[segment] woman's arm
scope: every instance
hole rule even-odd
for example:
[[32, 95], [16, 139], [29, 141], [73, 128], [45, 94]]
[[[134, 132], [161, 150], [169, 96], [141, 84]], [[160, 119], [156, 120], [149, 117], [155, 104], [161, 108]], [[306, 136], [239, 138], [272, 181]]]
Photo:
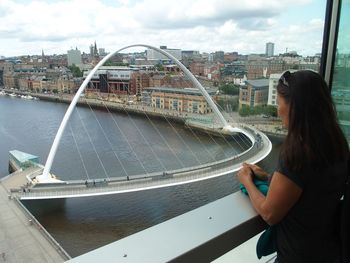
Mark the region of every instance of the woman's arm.
[[253, 206], [256, 210], [269, 225], [273, 225], [279, 222], [288, 212], [294, 205], [300, 197], [302, 193], [302, 189], [288, 178], [282, 174], [278, 172], [274, 173], [270, 184], [268, 192], [266, 197], [257, 189], [253, 182], [253, 176], [250, 168], [246, 164], [237, 174], [239, 180], [246, 188]]
[[269, 174], [264, 170], [260, 167], [258, 165], [254, 164], [243, 163], [244, 167], [246, 165], [250, 167], [252, 169], [254, 176], [261, 180], [268, 180]]

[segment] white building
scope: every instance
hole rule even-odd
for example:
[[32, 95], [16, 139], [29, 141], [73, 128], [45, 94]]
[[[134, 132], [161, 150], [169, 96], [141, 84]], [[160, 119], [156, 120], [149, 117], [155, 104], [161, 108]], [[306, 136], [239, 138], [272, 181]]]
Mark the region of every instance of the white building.
[[100, 56], [104, 56], [107, 55], [106, 50], [105, 52], [105, 48], [99, 48], [99, 54]]
[[68, 66], [75, 65], [79, 67], [82, 65], [82, 61], [81, 54], [80, 50], [76, 49], [72, 49], [67, 51], [67, 58]]
[[276, 88], [279, 80], [282, 74], [283, 73], [279, 73], [277, 74], [270, 74], [269, 83], [268, 100], [267, 105], [277, 106], [277, 92]]
[[[147, 52], [147, 60], [168, 60], [170, 59], [161, 54], [157, 51], [152, 49], [147, 49], [146, 54]], [[177, 59], [180, 60], [182, 59], [182, 50], [180, 49], [168, 49], [166, 46], [162, 46], [159, 48], [172, 55]]]
[[[108, 75], [108, 79], [115, 80], [130, 80], [131, 76], [131, 73], [135, 70], [128, 67], [116, 66], [101, 66], [95, 73], [92, 77], [92, 79], [99, 79], [100, 77], [100, 75]], [[91, 71], [84, 71], [83, 76], [85, 78], [87, 77], [90, 72]]]
[[[267, 105], [277, 106], [277, 89], [278, 82], [281, 76], [284, 72], [280, 72], [282, 73], [270, 74], [269, 83], [268, 100]], [[288, 70], [292, 73], [296, 71], [297, 70], [292, 70], [290, 69]]]

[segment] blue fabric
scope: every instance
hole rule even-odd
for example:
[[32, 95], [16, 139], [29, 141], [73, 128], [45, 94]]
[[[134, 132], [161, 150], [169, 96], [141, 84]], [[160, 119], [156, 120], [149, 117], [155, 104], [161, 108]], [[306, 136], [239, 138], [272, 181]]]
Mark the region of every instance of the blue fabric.
[[[266, 193], [267, 195], [269, 185], [268, 184], [268, 180], [261, 180], [254, 178], [253, 181], [256, 186], [260, 192], [264, 194], [266, 197]], [[248, 195], [248, 193], [244, 185], [242, 184], [240, 184], [240, 189], [244, 194]]]
[[[274, 235], [274, 230], [273, 226], [269, 226], [265, 231], [259, 238], [256, 248], [256, 253], [259, 260], [262, 256], [266, 256], [276, 252], [276, 247]], [[253, 181], [258, 190], [266, 196], [268, 191], [269, 186], [267, 180], [261, 180], [254, 178]], [[248, 193], [244, 185], [240, 183], [240, 189], [244, 194], [248, 195]]]

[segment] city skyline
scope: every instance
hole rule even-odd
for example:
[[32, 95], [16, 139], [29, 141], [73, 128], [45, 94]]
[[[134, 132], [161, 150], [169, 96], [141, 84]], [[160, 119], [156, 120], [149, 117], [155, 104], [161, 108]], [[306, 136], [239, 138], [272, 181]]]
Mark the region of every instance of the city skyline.
[[[142, 43], [156, 46], [165, 45], [169, 48], [178, 48], [184, 50], [197, 50], [201, 52], [213, 52], [219, 50], [226, 52], [236, 51], [242, 54], [258, 53], [265, 54], [265, 43], [270, 42], [275, 43], [275, 55], [287, 51], [295, 51], [304, 56], [321, 52], [324, 17], [326, 0], [311, 0], [279, 1], [273, 0], [265, 1], [257, 0], [244, 3], [236, 1], [219, 0], [215, 1], [188, 1], [180, 0], [175, 2], [150, 0], [121, 0], [117, 1], [107, 0], [71, 1], [57, 0], [53, 1], [3, 0], [0, 4], [1, 23], [0, 30], [0, 56], [40, 55], [43, 49], [46, 55], [59, 54], [65, 54], [72, 48], [77, 48], [83, 52], [89, 53], [89, 46], [96, 40], [98, 47], [104, 47], [107, 52], [112, 52], [120, 48], [131, 44]], [[139, 49], [130, 51], [143, 51]]]

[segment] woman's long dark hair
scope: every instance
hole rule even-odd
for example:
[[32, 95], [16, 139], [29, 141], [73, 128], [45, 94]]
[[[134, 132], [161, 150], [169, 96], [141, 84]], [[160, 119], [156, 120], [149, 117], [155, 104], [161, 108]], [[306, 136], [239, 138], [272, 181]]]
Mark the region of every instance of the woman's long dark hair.
[[282, 146], [280, 154], [285, 166], [292, 171], [299, 171], [307, 166], [322, 167], [341, 161], [347, 160], [349, 155], [349, 149], [347, 141], [338, 123], [335, 108], [332, 99], [330, 91], [322, 77], [318, 73], [311, 71], [305, 70], [292, 73], [288, 71], [283, 74], [277, 86], [278, 95], [284, 98], [289, 105], [289, 115], [288, 134]]

